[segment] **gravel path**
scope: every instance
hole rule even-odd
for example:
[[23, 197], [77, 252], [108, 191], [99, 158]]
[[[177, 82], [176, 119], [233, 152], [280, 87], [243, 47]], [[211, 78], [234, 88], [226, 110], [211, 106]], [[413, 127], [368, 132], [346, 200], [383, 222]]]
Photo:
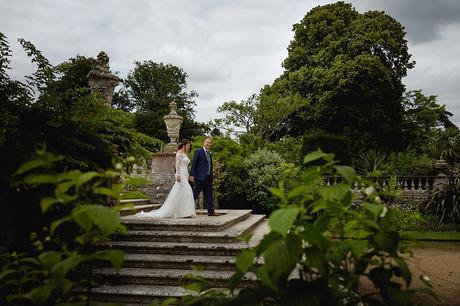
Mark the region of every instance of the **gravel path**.
[[[419, 288], [423, 287], [423, 282], [419, 279], [422, 274], [429, 277], [433, 286], [433, 289], [440, 299], [440, 302], [426, 295], [418, 295], [415, 300], [425, 305], [460, 306], [460, 243], [448, 242], [421, 242], [417, 243], [413, 242], [411, 248], [414, 256], [408, 260], [412, 275], [413, 280], [410, 288]], [[367, 292], [374, 291], [373, 285], [368, 281], [362, 281], [362, 291]]]
[[422, 244], [413, 246], [413, 253], [414, 257], [410, 261], [411, 266], [413, 273], [414, 279], [421, 274], [427, 275], [431, 279], [434, 290], [442, 302], [437, 304], [433, 301], [433, 305], [460, 305], [460, 243], [432, 242], [426, 242]]

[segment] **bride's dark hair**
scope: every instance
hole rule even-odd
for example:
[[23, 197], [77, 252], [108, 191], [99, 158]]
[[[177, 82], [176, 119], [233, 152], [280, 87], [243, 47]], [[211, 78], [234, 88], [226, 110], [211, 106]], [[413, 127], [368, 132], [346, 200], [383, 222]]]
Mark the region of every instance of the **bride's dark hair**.
[[187, 139], [182, 139], [179, 144], [178, 146], [178, 150], [182, 149], [184, 147], [191, 142]]

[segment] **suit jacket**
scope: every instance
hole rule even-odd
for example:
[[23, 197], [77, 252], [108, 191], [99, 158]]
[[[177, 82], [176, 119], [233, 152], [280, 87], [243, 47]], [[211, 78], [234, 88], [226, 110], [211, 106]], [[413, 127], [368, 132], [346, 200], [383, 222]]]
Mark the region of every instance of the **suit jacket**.
[[[206, 177], [208, 170], [208, 162], [204, 148], [200, 148], [195, 150], [194, 157], [193, 157], [191, 169], [190, 174], [192, 176], [197, 180], [201, 180], [202, 181], [206, 179]], [[210, 152], [211, 167], [210, 171], [210, 175], [211, 181], [213, 177], [212, 156]]]

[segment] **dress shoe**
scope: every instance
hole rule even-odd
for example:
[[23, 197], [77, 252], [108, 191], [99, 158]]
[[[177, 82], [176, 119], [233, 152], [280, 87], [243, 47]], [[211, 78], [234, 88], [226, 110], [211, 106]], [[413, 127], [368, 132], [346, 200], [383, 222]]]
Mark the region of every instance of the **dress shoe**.
[[221, 214], [220, 213], [212, 212], [213, 213], [208, 213], [208, 216], [221, 216]]

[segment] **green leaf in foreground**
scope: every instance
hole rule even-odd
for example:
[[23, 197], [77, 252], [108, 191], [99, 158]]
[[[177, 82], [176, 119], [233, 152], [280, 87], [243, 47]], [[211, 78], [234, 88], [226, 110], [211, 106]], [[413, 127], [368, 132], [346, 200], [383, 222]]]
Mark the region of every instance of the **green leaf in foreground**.
[[269, 224], [272, 230], [281, 234], [286, 235], [288, 231], [291, 227], [296, 219], [300, 211], [297, 207], [290, 207], [288, 208], [279, 209], [273, 212], [269, 220]]

